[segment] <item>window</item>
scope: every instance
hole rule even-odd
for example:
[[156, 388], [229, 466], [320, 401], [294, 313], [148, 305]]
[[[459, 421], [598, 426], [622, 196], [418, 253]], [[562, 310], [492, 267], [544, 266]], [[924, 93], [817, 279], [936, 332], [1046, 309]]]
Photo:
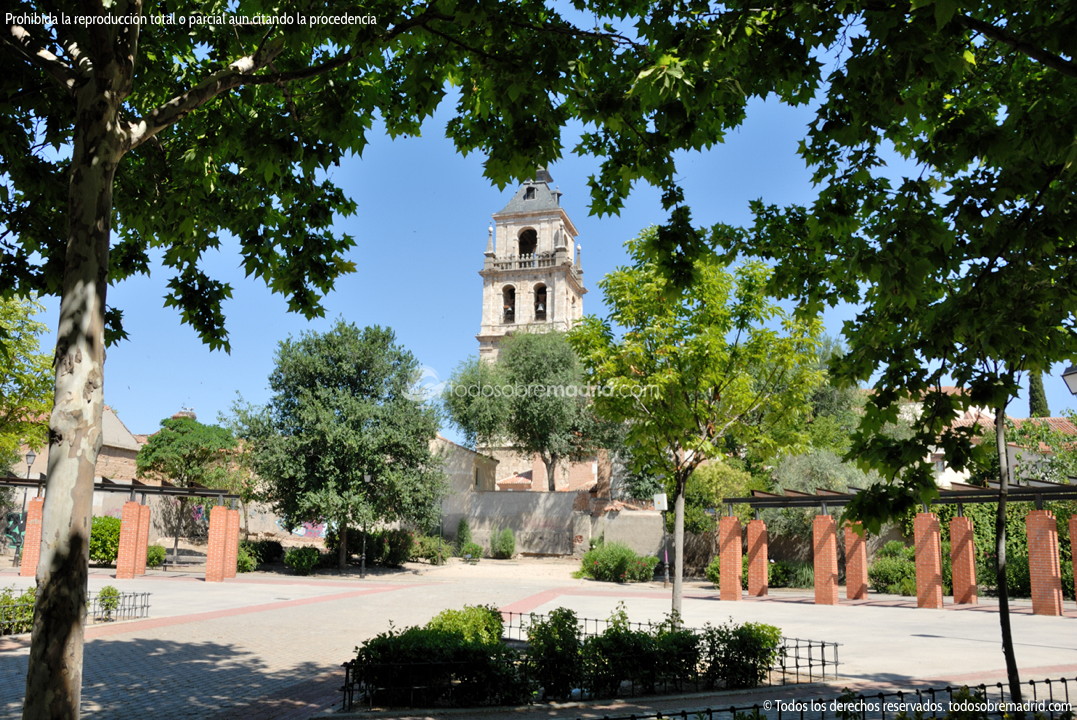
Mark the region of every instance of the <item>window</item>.
[[520, 256], [526, 256], [535, 254], [537, 244], [537, 231], [533, 229], [529, 228], [522, 231], [519, 236], [519, 252]]
[[503, 288], [503, 322], [512, 324], [515, 320], [515, 312], [516, 294], [514, 286], [507, 286]]
[[541, 284], [534, 287], [534, 317], [536, 321], [546, 321], [547, 317], [548, 299], [547, 287]]
[[525, 200], [534, 200], [536, 197], [536, 190], [534, 186], [529, 186], [525, 188], [524, 197]]

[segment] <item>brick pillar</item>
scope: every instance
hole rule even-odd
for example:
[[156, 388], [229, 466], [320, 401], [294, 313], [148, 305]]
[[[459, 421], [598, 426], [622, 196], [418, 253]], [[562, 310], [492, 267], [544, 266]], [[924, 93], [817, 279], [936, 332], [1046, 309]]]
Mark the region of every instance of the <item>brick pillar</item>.
[[224, 570], [224, 577], [229, 578], [234, 578], [237, 573], [237, 560], [239, 540], [239, 527], [240, 523], [238, 510], [230, 509], [228, 511], [226, 531], [227, 533], [227, 539]]
[[969, 518], [960, 516], [952, 518], [950, 526], [952, 579], [953, 591], [954, 604], [976, 604], [978, 599], [977, 594], [976, 564], [973, 521]]
[[739, 519], [734, 516], [723, 516], [719, 522], [720, 583], [720, 599], [724, 601], [741, 601], [742, 588], [741, 581], [743, 556], [741, 526]]
[[838, 601], [838, 561], [836, 535], [836, 521], [831, 515], [816, 515], [813, 522], [813, 552], [815, 583], [815, 604], [837, 605]]
[[214, 506], [210, 513], [209, 533], [205, 582], [222, 582], [225, 577], [225, 566], [228, 542], [227, 538], [228, 508], [221, 506]]
[[133, 501], [128, 501], [122, 506], [121, 521], [121, 526], [115, 576], [118, 579], [132, 579], [135, 575], [135, 571], [139, 546], [141, 506]]
[[846, 566], [846, 597], [850, 600], [857, 600], [866, 599], [868, 587], [868, 572], [866, 536], [857, 532], [861, 523], [845, 525], [844, 531]]
[[917, 513], [914, 522], [915, 566], [917, 593], [917, 606], [923, 608], [939, 608], [943, 607], [942, 590], [940, 525], [937, 515], [931, 513]]
[[1077, 597], [1077, 515], [1071, 515], [1068, 526], [1071, 545], [1071, 555], [1074, 572], [1073, 574], [1075, 587], [1075, 597]]
[[1026, 531], [1028, 543], [1030, 579], [1033, 610], [1034, 614], [1047, 615], [1062, 615], [1062, 597], [1057, 526], [1055, 518], [1051, 512], [1046, 510], [1033, 510], [1025, 517]]
[[765, 522], [760, 519], [756, 519], [749, 522], [747, 526], [748, 584], [748, 595], [756, 597], [768, 595], [769, 545], [768, 533]]
[[24, 540], [21, 556], [20, 576], [27, 577], [35, 577], [40, 554], [44, 498], [38, 497], [29, 500], [27, 512]]
[[151, 518], [151, 512], [148, 505], [140, 505], [138, 547], [136, 557], [135, 572], [135, 576], [144, 575], [146, 571], [146, 565]]

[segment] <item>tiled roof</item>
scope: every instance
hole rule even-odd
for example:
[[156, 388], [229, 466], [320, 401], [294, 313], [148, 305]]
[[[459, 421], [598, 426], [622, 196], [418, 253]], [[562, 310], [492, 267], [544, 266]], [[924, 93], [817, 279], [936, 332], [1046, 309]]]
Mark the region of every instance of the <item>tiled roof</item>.
[[[549, 185], [553, 182], [552, 178], [545, 169], [540, 168], [535, 179], [524, 182], [510, 201], [502, 210], [495, 214], [495, 218], [500, 215], [556, 210], [560, 208], [560, 192], [550, 189]], [[530, 199], [528, 195], [528, 189], [532, 190]]]

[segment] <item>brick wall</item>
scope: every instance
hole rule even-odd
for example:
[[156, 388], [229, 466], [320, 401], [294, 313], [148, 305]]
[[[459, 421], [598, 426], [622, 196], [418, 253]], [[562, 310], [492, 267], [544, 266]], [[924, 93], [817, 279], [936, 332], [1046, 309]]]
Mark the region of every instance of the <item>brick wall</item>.
[[1025, 517], [1033, 611], [1037, 615], [1062, 615], [1062, 599], [1057, 524], [1052, 512], [1045, 510], [1033, 510]]
[[141, 513], [141, 507], [137, 502], [129, 501], [123, 505], [121, 519], [121, 526], [116, 566], [116, 579], [132, 579], [135, 575], [139, 547]]
[[953, 596], [955, 604], [976, 604], [978, 599], [976, 569], [976, 554], [974, 540], [974, 528], [972, 520], [967, 517], [953, 517], [950, 523], [951, 557]]
[[941, 608], [943, 604], [942, 592], [940, 524], [937, 516], [932, 513], [917, 513], [914, 523], [915, 559], [917, 594], [917, 606], [923, 608]]
[[757, 518], [747, 524], [747, 551], [749, 568], [748, 573], [748, 595], [753, 597], [766, 596], [768, 592], [768, 574], [769, 564], [768, 535], [765, 522]]
[[852, 600], [860, 600], [867, 598], [868, 580], [867, 544], [866, 536], [857, 532], [860, 522], [853, 525], [847, 525], [844, 529], [846, 568], [846, 598]]
[[816, 515], [813, 522], [813, 556], [815, 579], [815, 603], [833, 605], [838, 604], [838, 560], [836, 536], [836, 521], [831, 515]]
[[24, 543], [21, 557], [20, 576], [29, 577], [35, 576], [40, 555], [43, 509], [44, 498], [36, 497], [29, 500], [27, 508], [27, 516], [24, 539]]
[[719, 522], [720, 583], [720, 599], [724, 601], [737, 601], [741, 599], [742, 591], [741, 583], [743, 550], [742, 545], [742, 531], [739, 519], [734, 516], [723, 516]]
[[222, 582], [225, 578], [225, 568], [227, 545], [228, 508], [219, 505], [212, 508], [210, 515], [209, 534], [209, 540], [207, 552], [206, 571], [205, 582]]

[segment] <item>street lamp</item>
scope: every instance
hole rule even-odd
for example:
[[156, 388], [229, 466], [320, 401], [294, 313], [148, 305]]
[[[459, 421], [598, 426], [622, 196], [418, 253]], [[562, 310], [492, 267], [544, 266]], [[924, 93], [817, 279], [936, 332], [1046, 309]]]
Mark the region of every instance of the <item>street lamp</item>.
[[1062, 377], [1071, 393], [1077, 396], [1077, 366], [1071, 365], [1063, 372]]
[[[37, 456], [31, 448], [25, 455], [25, 459], [27, 467], [27, 472], [26, 477], [29, 481], [31, 468]], [[26, 508], [27, 490], [24, 486], [23, 512], [25, 515]]]

